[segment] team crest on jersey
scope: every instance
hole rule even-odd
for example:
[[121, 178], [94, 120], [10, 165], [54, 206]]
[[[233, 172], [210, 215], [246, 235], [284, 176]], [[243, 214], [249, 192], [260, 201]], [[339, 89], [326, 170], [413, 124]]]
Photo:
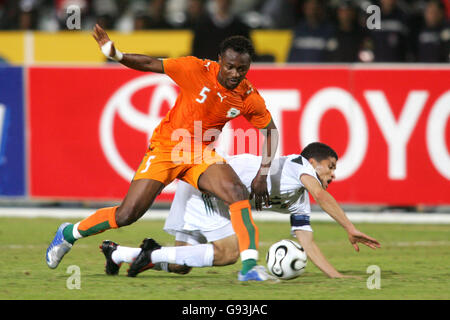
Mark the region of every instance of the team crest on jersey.
[[239, 110], [235, 108], [230, 108], [227, 113], [227, 118], [233, 118], [237, 117], [240, 113], [240, 110]]

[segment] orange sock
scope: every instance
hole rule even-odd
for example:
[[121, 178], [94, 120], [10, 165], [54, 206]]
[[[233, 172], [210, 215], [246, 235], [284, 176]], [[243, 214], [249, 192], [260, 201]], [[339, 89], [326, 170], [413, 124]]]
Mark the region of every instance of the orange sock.
[[234, 230], [238, 238], [241, 258], [242, 261], [249, 259], [257, 260], [258, 256], [259, 237], [259, 233], [258, 229], [253, 220], [251, 212], [251, 208], [250, 204], [248, 200], [244, 200], [233, 203], [229, 206], [231, 221]]
[[83, 220], [78, 224], [78, 231], [82, 237], [84, 237], [100, 233], [112, 228], [118, 228], [115, 218], [115, 214], [118, 206], [114, 206], [116, 207], [111, 207], [99, 209], [95, 213]]

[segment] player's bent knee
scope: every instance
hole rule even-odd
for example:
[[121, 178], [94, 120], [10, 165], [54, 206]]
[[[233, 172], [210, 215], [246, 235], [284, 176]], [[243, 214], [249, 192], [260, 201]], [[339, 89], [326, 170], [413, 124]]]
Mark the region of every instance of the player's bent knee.
[[234, 248], [228, 247], [224, 247], [226, 248], [215, 246], [214, 251], [214, 265], [217, 266], [224, 266], [233, 264], [237, 262], [239, 258], [239, 250]]
[[228, 189], [230, 192], [230, 196], [231, 200], [230, 203], [231, 203], [249, 199], [249, 194], [247, 188], [241, 183], [235, 183], [231, 185], [232, 186]]
[[234, 250], [230, 251], [229, 256], [228, 254], [229, 258], [228, 264], [233, 264], [237, 262], [240, 256], [240, 253], [238, 249], [236, 250]]
[[223, 265], [229, 265], [233, 264], [237, 262], [239, 258], [239, 251], [228, 250], [224, 256], [223, 263]]

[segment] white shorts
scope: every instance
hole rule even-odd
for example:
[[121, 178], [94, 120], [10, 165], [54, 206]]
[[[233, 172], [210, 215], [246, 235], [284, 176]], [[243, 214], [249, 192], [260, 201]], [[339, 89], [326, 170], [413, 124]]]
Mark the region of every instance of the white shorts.
[[227, 206], [215, 198], [208, 198], [199, 191], [182, 181], [179, 181], [173, 202], [171, 206], [169, 215], [166, 220], [163, 230], [172, 235], [176, 236], [176, 240], [186, 242], [192, 244], [216, 241], [230, 236], [235, 234], [231, 223]]
[[211, 231], [201, 231], [197, 230], [189, 231], [176, 231], [175, 236], [176, 241], [186, 242], [191, 245], [203, 244], [205, 243], [217, 241], [226, 238], [235, 234], [233, 229], [231, 223], [229, 223], [221, 228]]

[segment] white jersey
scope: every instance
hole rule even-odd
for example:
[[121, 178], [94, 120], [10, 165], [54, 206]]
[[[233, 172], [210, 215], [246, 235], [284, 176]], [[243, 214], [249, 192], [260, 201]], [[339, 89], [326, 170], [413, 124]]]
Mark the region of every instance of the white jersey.
[[[320, 182], [314, 169], [307, 159], [299, 155], [287, 155], [273, 160], [268, 177], [267, 182], [271, 205], [263, 208], [268, 210], [291, 215], [291, 225], [293, 230], [303, 229], [312, 231], [309, 225], [310, 204], [308, 192], [301, 182], [300, 178], [303, 174], [307, 174], [315, 178]], [[214, 197], [205, 195], [187, 183], [179, 181], [173, 202], [170, 209], [170, 213], [165, 223], [164, 230], [169, 233], [174, 234], [178, 231], [211, 231], [221, 228], [230, 222], [228, 206], [220, 200]], [[227, 163], [232, 167], [250, 193], [251, 183], [260, 167], [262, 158], [251, 154], [243, 154], [227, 158]]]

